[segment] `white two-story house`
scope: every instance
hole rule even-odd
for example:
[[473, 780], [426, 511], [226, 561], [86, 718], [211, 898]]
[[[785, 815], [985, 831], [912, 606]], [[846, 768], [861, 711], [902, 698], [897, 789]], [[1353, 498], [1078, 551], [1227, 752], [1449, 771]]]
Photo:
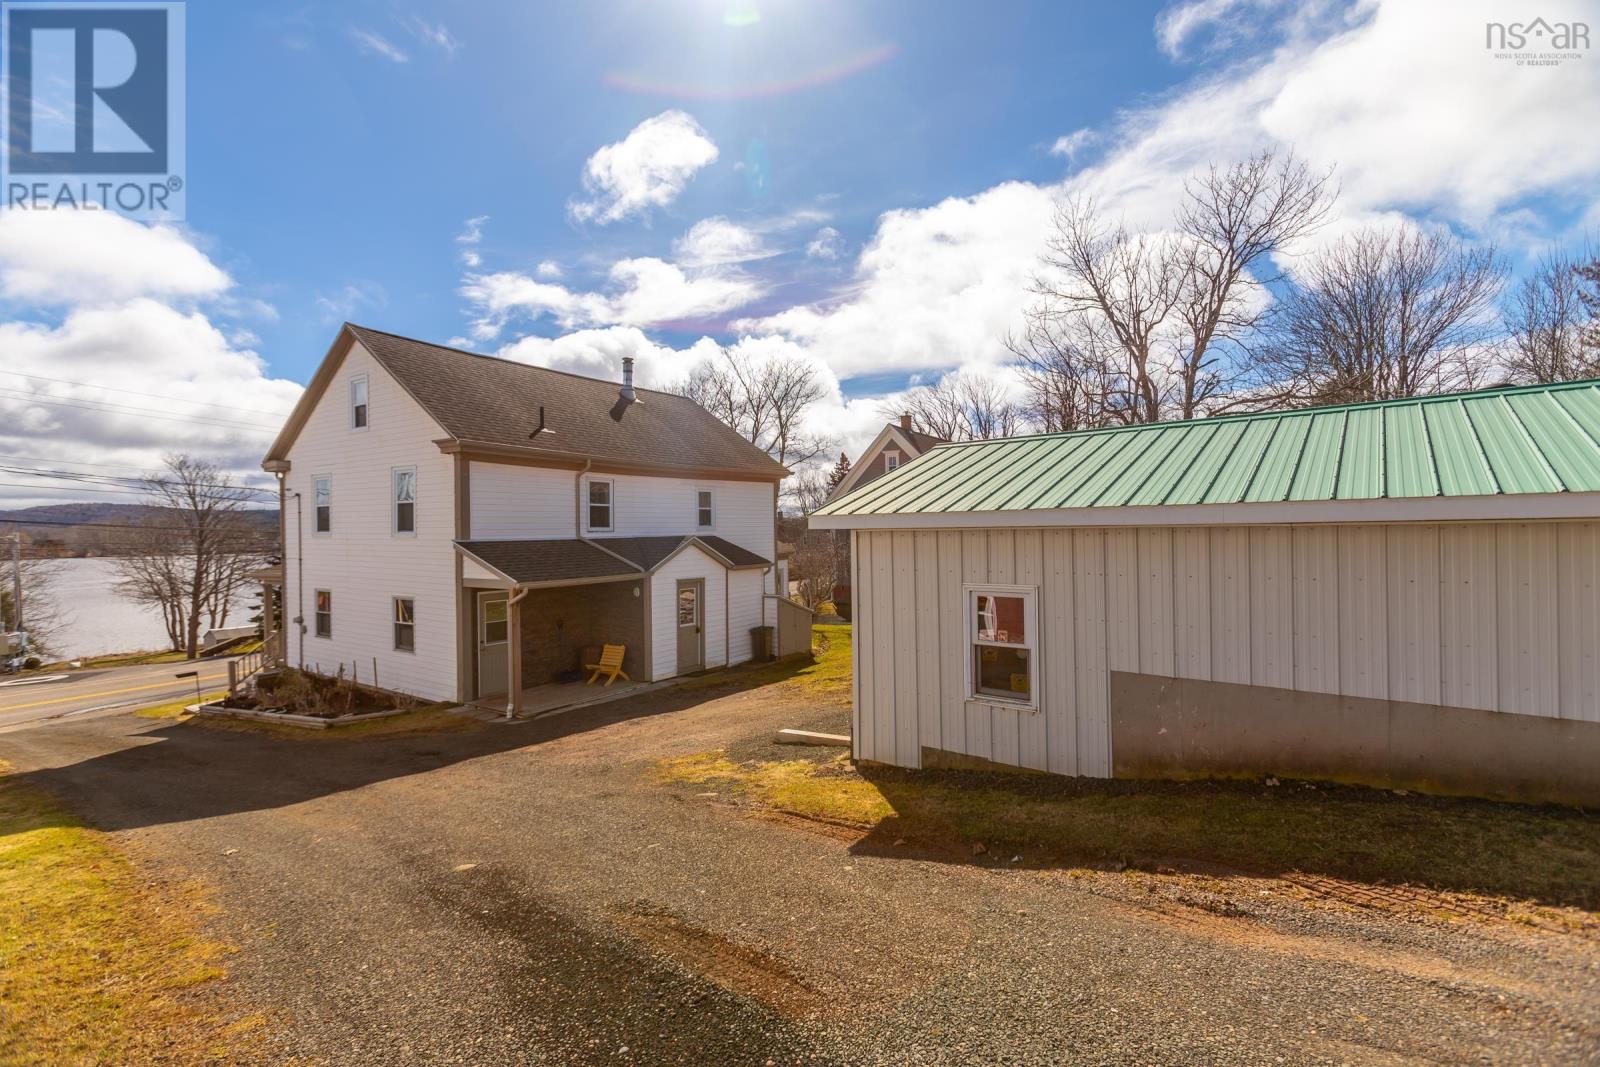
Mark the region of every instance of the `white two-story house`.
[[775, 503], [784, 468], [686, 397], [633, 388], [631, 360], [624, 360], [621, 385], [458, 350], [345, 324], [262, 465], [279, 478], [282, 510], [282, 659], [325, 674], [343, 668], [365, 682], [435, 700], [480, 701], [518, 710], [525, 689], [574, 677], [583, 660], [604, 644], [626, 645], [624, 668], [635, 681], [656, 680], [751, 659], [758, 627], [777, 624]]

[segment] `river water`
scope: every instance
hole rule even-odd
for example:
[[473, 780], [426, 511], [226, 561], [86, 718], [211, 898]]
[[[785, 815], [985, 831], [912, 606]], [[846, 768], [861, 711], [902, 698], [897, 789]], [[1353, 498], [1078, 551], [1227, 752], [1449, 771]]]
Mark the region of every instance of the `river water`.
[[[112, 588], [116, 579], [113, 560], [101, 558], [52, 560], [47, 565], [53, 576], [49, 589], [65, 623], [56, 638], [60, 658], [77, 658], [129, 651], [161, 650], [170, 647], [160, 613], [117, 595]], [[226, 623], [232, 626], [248, 625], [253, 603], [247, 590], [242, 601], [235, 604]], [[0, 578], [10, 581], [9, 568], [0, 564]]]

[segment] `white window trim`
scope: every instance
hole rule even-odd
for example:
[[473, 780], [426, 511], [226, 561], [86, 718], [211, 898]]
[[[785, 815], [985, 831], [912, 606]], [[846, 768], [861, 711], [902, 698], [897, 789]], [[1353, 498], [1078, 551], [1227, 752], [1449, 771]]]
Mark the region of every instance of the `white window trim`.
[[[966, 641], [964, 649], [964, 697], [969, 702], [1031, 710], [1036, 710], [1040, 707], [1039, 664], [1041, 659], [1037, 607], [1038, 586], [1028, 585], [985, 584], [963, 585], [964, 632]], [[1022, 647], [1028, 650], [1029, 676], [1029, 693], [1027, 698], [980, 693], [977, 689], [974, 668], [973, 648], [981, 644], [997, 647]], [[1022, 596], [1024, 600], [1024, 625], [1027, 641], [1021, 645], [977, 640], [976, 631], [976, 598], [980, 593], [1002, 596]]]
[[[390, 489], [391, 537], [412, 538], [417, 537], [418, 513], [418, 505], [420, 494], [420, 486], [416, 466], [410, 465], [390, 468]], [[412, 504], [412, 529], [408, 531], [401, 531], [398, 526], [399, 504], [397, 489], [397, 475], [408, 471], [412, 476], [413, 495]]]
[[[313, 537], [330, 537], [332, 533], [332, 473], [313, 474], [312, 481], [312, 504], [310, 518], [312, 526], [311, 532]], [[317, 528], [317, 486], [319, 482], [324, 480], [328, 482], [328, 497], [329, 529], [324, 531]]]
[[[606, 478], [589, 478], [585, 482], [583, 509], [584, 528], [586, 532], [597, 533], [615, 532], [617, 517], [616, 511], [617, 499], [615, 480]], [[604, 484], [608, 486], [608, 502], [607, 506], [610, 522], [605, 527], [591, 525], [592, 508], [590, 487], [597, 484]]]
[[[332, 640], [334, 630], [334, 617], [332, 607], [331, 589], [313, 589], [313, 615], [312, 634], [315, 638]], [[329, 609], [327, 613], [328, 621], [328, 632], [325, 634], [318, 632], [317, 617], [320, 613], [317, 608], [319, 594], [328, 594]]]
[[[416, 651], [417, 637], [417, 627], [415, 622], [416, 608], [416, 597], [409, 595], [394, 595], [391, 599], [391, 616], [390, 620], [391, 640], [393, 651], [414, 655]], [[402, 648], [398, 645], [397, 636], [397, 628], [400, 624], [398, 618], [398, 602], [403, 600], [408, 601], [412, 604], [412, 622], [410, 623], [412, 635], [412, 647], [408, 649]]]
[[901, 464], [901, 453], [897, 450], [885, 450], [884, 454], [885, 466], [885, 473], [889, 473], [897, 469]]
[[[717, 511], [716, 492], [713, 487], [705, 486], [695, 487], [694, 514], [696, 529], [703, 531], [714, 531], [717, 527]], [[711, 523], [703, 525], [699, 523], [700, 503], [700, 493], [706, 493], [710, 499]]]
[[[363, 373], [354, 376], [349, 380], [347, 412], [347, 420], [349, 428], [352, 432], [364, 432], [371, 428], [371, 393], [369, 376]], [[359, 382], [366, 387], [366, 421], [364, 425], [356, 425], [355, 417], [356, 401], [356, 389]]]

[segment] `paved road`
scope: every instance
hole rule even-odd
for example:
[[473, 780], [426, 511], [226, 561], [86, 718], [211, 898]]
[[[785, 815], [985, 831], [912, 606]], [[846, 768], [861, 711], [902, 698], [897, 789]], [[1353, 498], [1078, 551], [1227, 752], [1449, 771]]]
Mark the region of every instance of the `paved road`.
[[726, 746], [738, 756], [778, 725], [829, 728], [828, 716], [752, 692], [713, 699], [669, 690], [551, 719], [389, 739], [288, 739], [118, 714], [73, 719], [0, 735], [0, 752], [29, 784], [55, 792], [127, 846], [157, 880], [211, 885], [219, 909], [210, 932], [237, 945], [226, 992], [270, 1019], [265, 1062], [522, 1064], [1589, 1063], [1600, 1044], [1600, 946], [1576, 936], [1310, 907], [1243, 879], [1216, 878], [1227, 898], [1162, 896], [1147, 877], [985, 867], [958, 858], [911, 854], [893, 842], [749, 817], [715, 791], [658, 784], [650, 760]]
[[191, 663], [180, 663], [73, 671], [64, 680], [16, 683], [8, 676], [0, 676], [0, 730], [42, 720], [71, 716], [110, 707], [133, 707], [160, 704], [195, 694], [195, 678], [177, 679], [175, 674], [198, 669], [201, 689], [209, 694], [227, 683], [227, 659]]

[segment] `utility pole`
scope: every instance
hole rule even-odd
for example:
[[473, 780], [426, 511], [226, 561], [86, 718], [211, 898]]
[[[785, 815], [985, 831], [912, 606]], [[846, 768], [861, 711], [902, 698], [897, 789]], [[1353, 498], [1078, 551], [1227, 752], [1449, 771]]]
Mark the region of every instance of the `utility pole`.
[[13, 593], [12, 628], [16, 631], [23, 631], [23, 601], [22, 582], [20, 569], [21, 555], [21, 538], [20, 531], [14, 531], [12, 535], [12, 567]]

